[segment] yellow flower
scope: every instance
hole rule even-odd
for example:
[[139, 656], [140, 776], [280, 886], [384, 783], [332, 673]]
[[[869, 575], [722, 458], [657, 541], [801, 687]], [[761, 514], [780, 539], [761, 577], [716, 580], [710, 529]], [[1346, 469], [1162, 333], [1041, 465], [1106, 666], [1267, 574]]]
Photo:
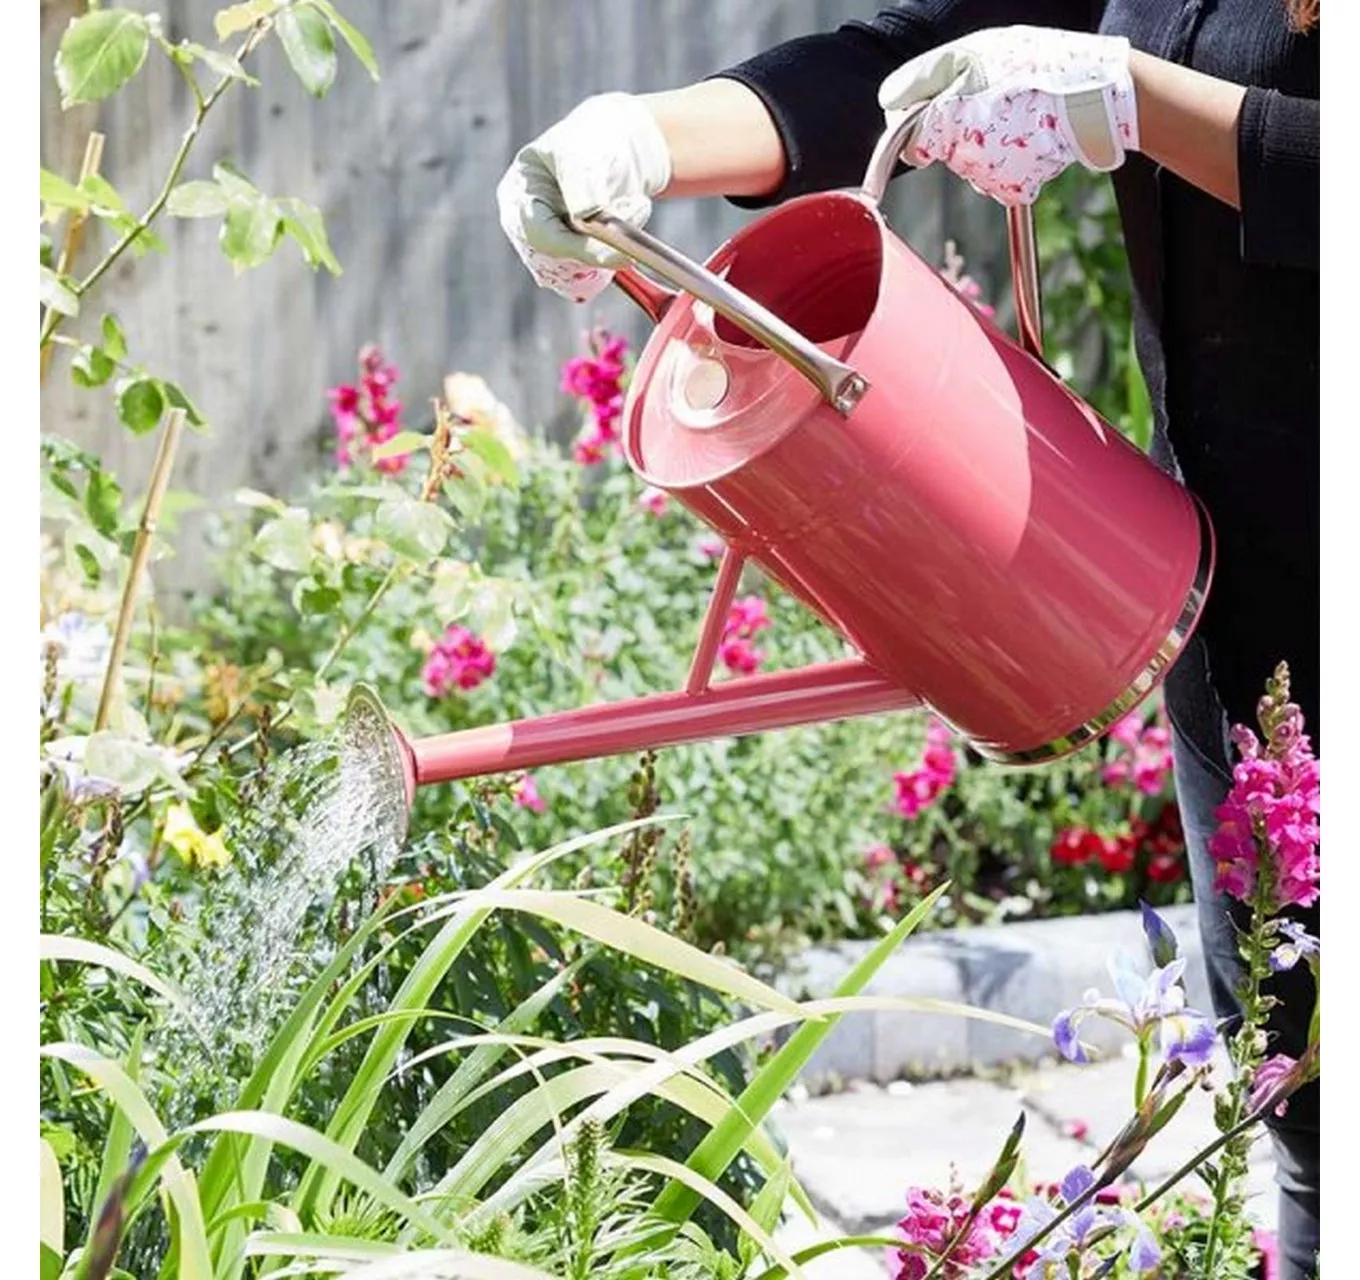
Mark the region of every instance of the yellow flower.
[[176, 803], [168, 807], [162, 833], [165, 843], [172, 849], [190, 866], [221, 868], [228, 864], [231, 856], [224, 843], [220, 831], [208, 835], [199, 827], [187, 805]]

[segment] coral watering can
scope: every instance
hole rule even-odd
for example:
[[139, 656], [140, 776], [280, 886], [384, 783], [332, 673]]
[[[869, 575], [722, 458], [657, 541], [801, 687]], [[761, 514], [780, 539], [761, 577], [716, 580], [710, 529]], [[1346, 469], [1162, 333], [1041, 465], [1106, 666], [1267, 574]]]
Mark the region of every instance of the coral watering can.
[[[744, 227], [701, 267], [640, 229], [607, 215], [579, 219], [577, 226], [675, 287], [673, 293], [631, 269], [615, 280], [656, 322], [632, 376], [623, 416], [623, 445], [631, 470], [687, 507], [724, 539], [725, 548], [684, 689], [412, 741], [395, 729], [385, 735], [387, 771], [407, 797], [424, 784], [914, 707], [929, 707], [987, 759], [1021, 766], [1053, 760], [1098, 738], [1156, 688], [1198, 621], [1213, 570], [1213, 534], [1203, 506], [1067, 388], [1042, 360], [1036, 253], [1030, 209], [1008, 211], [1019, 342], [1000, 330], [889, 229], [878, 208], [910, 122], [901, 119], [880, 139], [862, 188], [794, 198]], [[742, 568], [750, 561], [838, 631], [859, 657], [711, 683], [715, 655]], [[384, 713], [363, 693], [356, 710], [371, 724]]]

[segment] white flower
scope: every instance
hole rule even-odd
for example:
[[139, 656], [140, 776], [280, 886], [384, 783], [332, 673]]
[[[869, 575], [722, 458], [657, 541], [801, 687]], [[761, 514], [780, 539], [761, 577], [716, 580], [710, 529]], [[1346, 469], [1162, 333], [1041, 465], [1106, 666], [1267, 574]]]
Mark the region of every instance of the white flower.
[[57, 674], [59, 683], [87, 684], [101, 680], [106, 669], [112, 644], [112, 636], [106, 623], [98, 622], [77, 611], [67, 611], [41, 632], [40, 655], [44, 657], [49, 646], [57, 648]]

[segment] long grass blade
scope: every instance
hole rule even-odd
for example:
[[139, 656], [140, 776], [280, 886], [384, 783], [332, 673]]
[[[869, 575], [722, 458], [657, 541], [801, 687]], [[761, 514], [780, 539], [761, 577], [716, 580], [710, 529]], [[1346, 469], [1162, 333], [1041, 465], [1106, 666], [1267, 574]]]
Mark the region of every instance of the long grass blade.
[[339, 1180], [347, 1181], [425, 1232], [436, 1241], [451, 1243], [452, 1238], [446, 1228], [375, 1170], [350, 1152], [314, 1129], [282, 1116], [256, 1111], [224, 1113], [188, 1126], [185, 1132], [231, 1132], [254, 1135], [288, 1147], [307, 1157], [314, 1167], [325, 1167]]
[[[169, 1136], [142, 1092], [121, 1066], [83, 1045], [66, 1042], [57, 1042], [40, 1047], [40, 1055], [63, 1061], [83, 1072], [109, 1096], [115, 1107], [123, 1112], [132, 1126], [148, 1147], [160, 1147]], [[179, 1275], [182, 1280], [211, 1280], [212, 1269], [198, 1192], [193, 1176], [175, 1156], [166, 1161], [161, 1180], [175, 1208], [178, 1230]]]
[[187, 1014], [191, 1013], [191, 1006], [182, 993], [138, 962], [109, 947], [81, 938], [41, 933], [39, 940], [39, 961], [65, 961], [106, 968], [141, 983]]

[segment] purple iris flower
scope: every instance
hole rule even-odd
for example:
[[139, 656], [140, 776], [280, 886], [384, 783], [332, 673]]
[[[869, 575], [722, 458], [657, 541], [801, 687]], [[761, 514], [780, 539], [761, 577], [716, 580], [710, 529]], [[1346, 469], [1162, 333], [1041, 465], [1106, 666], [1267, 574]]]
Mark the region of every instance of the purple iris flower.
[[[1117, 1206], [1097, 1204], [1092, 1198], [1036, 1246], [1036, 1258], [1025, 1275], [1025, 1280], [1047, 1280], [1052, 1276], [1067, 1276], [1068, 1257], [1087, 1248], [1098, 1231], [1132, 1228], [1133, 1234], [1127, 1245], [1129, 1266], [1136, 1272], [1151, 1271], [1160, 1264], [1161, 1256], [1155, 1237], [1145, 1224], [1132, 1212]], [[1017, 1240], [1030, 1240], [1057, 1217], [1058, 1209], [1041, 1199], [1033, 1196], [1026, 1204], [1015, 1234]], [[1095, 1176], [1088, 1167], [1079, 1164], [1065, 1176], [1060, 1185], [1060, 1193], [1064, 1204], [1071, 1204], [1095, 1185]]]
[[1179, 956], [1179, 948], [1178, 939], [1168, 923], [1152, 908], [1145, 902], [1140, 900], [1139, 905], [1143, 928], [1153, 965], [1160, 967], [1169, 964]]
[[1320, 956], [1320, 939], [1306, 931], [1301, 924], [1293, 921], [1281, 921], [1277, 927], [1286, 940], [1278, 944], [1271, 952], [1269, 958], [1270, 969], [1277, 973], [1292, 969], [1300, 959], [1310, 960], [1313, 956]]
[[1210, 1062], [1215, 1044], [1215, 1026], [1206, 1016], [1186, 1007], [1182, 978], [1187, 962], [1181, 957], [1144, 975], [1128, 953], [1121, 950], [1110, 959], [1109, 969], [1116, 993], [1115, 998], [1102, 998], [1094, 987], [1086, 992], [1079, 1006], [1061, 1012], [1053, 1022], [1052, 1033], [1057, 1048], [1067, 1060], [1084, 1064], [1088, 1059], [1079, 1041], [1079, 1025], [1089, 1016], [1103, 1017], [1125, 1027], [1140, 1041], [1155, 1028], [1159, 1032], [1161, 1053], [1168, 1060], [1178, 1060], [1193, 1068]]

